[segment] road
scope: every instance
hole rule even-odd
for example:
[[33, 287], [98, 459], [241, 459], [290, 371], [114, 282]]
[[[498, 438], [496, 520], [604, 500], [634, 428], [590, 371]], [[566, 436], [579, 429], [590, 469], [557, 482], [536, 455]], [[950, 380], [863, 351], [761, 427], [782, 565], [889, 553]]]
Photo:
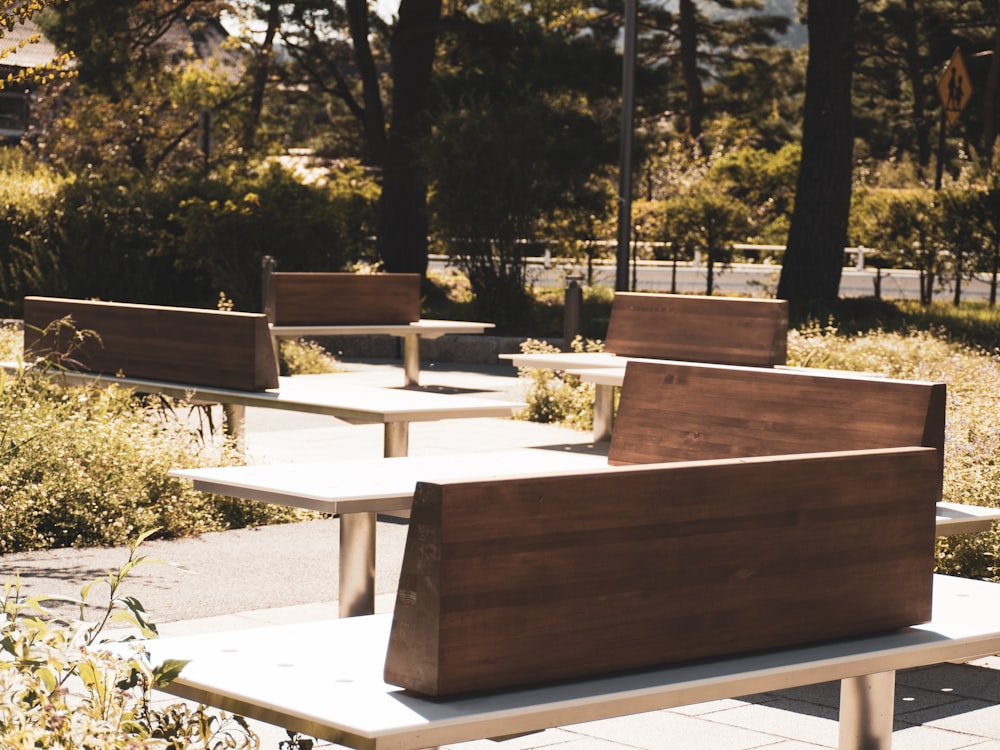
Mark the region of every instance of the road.
[[[640, 261], [634, 276], [636, 290], [651, 292], [706, 293], [707, 268], [704, 264], [678, 263], [675, 273], [672, 262]], [[781, 265], [740, 263], [725, 267], [715, 267], [714, 293], [757, 293], [763, 296], [774, 296], [781, 269]], [[586, 266], [554, 259], [546, 266], [542, 258], [529, 258], [528, 263], [528, 280], [539, 287], [563, 287], [571, 276], [586, 278]], [[882, 269], [881, 274], [882, 297], [888, 299], [919, 299], [919, 272], [902, 269]], [[871, 268], [844, 267], [840, 289], [840, 297], [874, 297], [878, 270]], [[989, 283], [986, 277], [963, 282], [962, 301], [989, 300]], [[594, 265], [594, 285], [614, 288], [616, 271], [614, 263]], [[953, 286], [946, 282], [935, 294], [935, 298], [950, 301], [953, 295]], [[444, 270], [447, 261], [441, 256], [432, 256], [431, 269]]]

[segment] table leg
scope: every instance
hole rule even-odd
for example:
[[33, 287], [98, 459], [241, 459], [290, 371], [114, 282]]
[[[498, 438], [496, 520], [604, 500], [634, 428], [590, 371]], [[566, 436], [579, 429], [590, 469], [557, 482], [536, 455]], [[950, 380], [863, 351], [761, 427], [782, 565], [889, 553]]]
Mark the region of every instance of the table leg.
[[404, 341], [403, 364], [404, 364], [405, 386], [414, 386], [419, 385], [420, 361], [420, 356], [419, 352], [420, 344], [420, 337], [416, 334], [407, 334], [403, 337]]
[[376, 514], [368, 512], [341, 514], [340, 520], [339, 599], [339, 617], [347, 617], [374, 614], [375, 547], [376, 541]]
[[387, 422], [384, 426], [384, 457], [400, 457], [408, 455], [408, 446], [409, 426], [409, 422]]
[[841, 689], [839, 725], [839, 750], [890, 750], [892, 741], [895, 670], [841, 680]]
[[614, 421], [614, 400], [615, 386], [596, 384], [595, 389], [594, 412], [594, 441], [605, 441], [610, 440]]
[[222, 403], [225, 422], [224, 427], [225, 434], [232, 440], [235, 447], [240, 455], [245, 455], [246, 449], [245, 416], [245, 406], [240, 404], [234, 404]]

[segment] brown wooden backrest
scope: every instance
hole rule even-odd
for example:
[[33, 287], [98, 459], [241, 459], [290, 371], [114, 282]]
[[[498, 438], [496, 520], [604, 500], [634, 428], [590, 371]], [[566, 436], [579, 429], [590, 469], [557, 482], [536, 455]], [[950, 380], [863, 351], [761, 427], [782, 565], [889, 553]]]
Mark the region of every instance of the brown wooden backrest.
[[381, 274], [275, 272], [270, 274], [270, 283], [265, 282], [266, 297], [264, 307], [272, 324], [280, 326], [311, 325], [357, 325], [406, 324], [420, 319], [420, 276], [416, 274], [385, 273]]
[[930, 615], [938, 462], [931, 448], [906, 448], [623, 467], [554, 476], [418, 485], [412, 509], [385, 668], [386, 681], [433, 697], [527, 685], [893, 629], [926, 621]]
[[767, 367], [785, 363], [787, 354], [788, 301], [780, 300], [618, 292], [614, 296], [605, 345], [605, 350], [624, 356]]
[[917, 445], [935, 448], [943, 466], [946, 384], [908, 381], [818, 370], [809, 371], [669, 363], [628, 362], [614, 431], [609, 449], [610, 464], [629, 464], [894, 447]]
[[[263, 314], [41, 297], [26, 297], [24, 301], [24, 336], [25, 360], [50, 354], [66, 355], [61, 364], [70, 369], [142, 379], [252, 391], [278, 387], [278, 375], [266, 319]], [[70, 344], [74, 332], [95, 332], [97, 338], [84, 336], [82, 349], [71, 351]], [[71, 319], [71, 327], [52, 325], [65, 318]]]

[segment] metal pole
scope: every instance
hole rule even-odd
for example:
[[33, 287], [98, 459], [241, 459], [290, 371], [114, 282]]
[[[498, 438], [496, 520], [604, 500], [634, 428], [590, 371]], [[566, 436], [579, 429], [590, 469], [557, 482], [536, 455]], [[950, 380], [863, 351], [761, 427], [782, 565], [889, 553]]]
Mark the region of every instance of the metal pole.
[[634, 89], [637, 31], [637, 0], [625, 0], [623, 56], [622, 111], [621, 121], [618, 238], [616, 280], [615, 291], [627, 291], [629, 287], [629, 278], [628, 269], [630, 257], [632, 187], [632, 151], [634, 112]]

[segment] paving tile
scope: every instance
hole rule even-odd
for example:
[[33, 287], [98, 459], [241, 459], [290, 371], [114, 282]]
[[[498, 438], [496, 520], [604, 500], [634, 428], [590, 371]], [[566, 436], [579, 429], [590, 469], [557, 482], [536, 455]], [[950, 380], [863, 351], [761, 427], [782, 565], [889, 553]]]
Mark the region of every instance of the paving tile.
[[627, 747], [647, 750], [661, 750], [665, 747], [693, 750], [748, 750], [767, 746], [783, 738], [770, 736], [766, 733], [725, 724], [715, 720], [718, 714], [712, 714], [713, 720], [708, 721], [699, 717], [685, 716], [669, 711], [656, 711], [635, 716], [579, 724], [563, 727], [568, 731], [618, 743]]
[[972, 699], [966, 699], [957, 702], [933, 707], [906, 715], [905, 721], [976, 736], [983, 739], [1000, 740], [1000, 705]]
[[838, 734], [837, 710], [796, 701], [784, 699], [764, 705], [748, 705], [712, 715], [712, 721], [772, 735], [782, 738], [804, 742], [825, 747], [836, 747]]

